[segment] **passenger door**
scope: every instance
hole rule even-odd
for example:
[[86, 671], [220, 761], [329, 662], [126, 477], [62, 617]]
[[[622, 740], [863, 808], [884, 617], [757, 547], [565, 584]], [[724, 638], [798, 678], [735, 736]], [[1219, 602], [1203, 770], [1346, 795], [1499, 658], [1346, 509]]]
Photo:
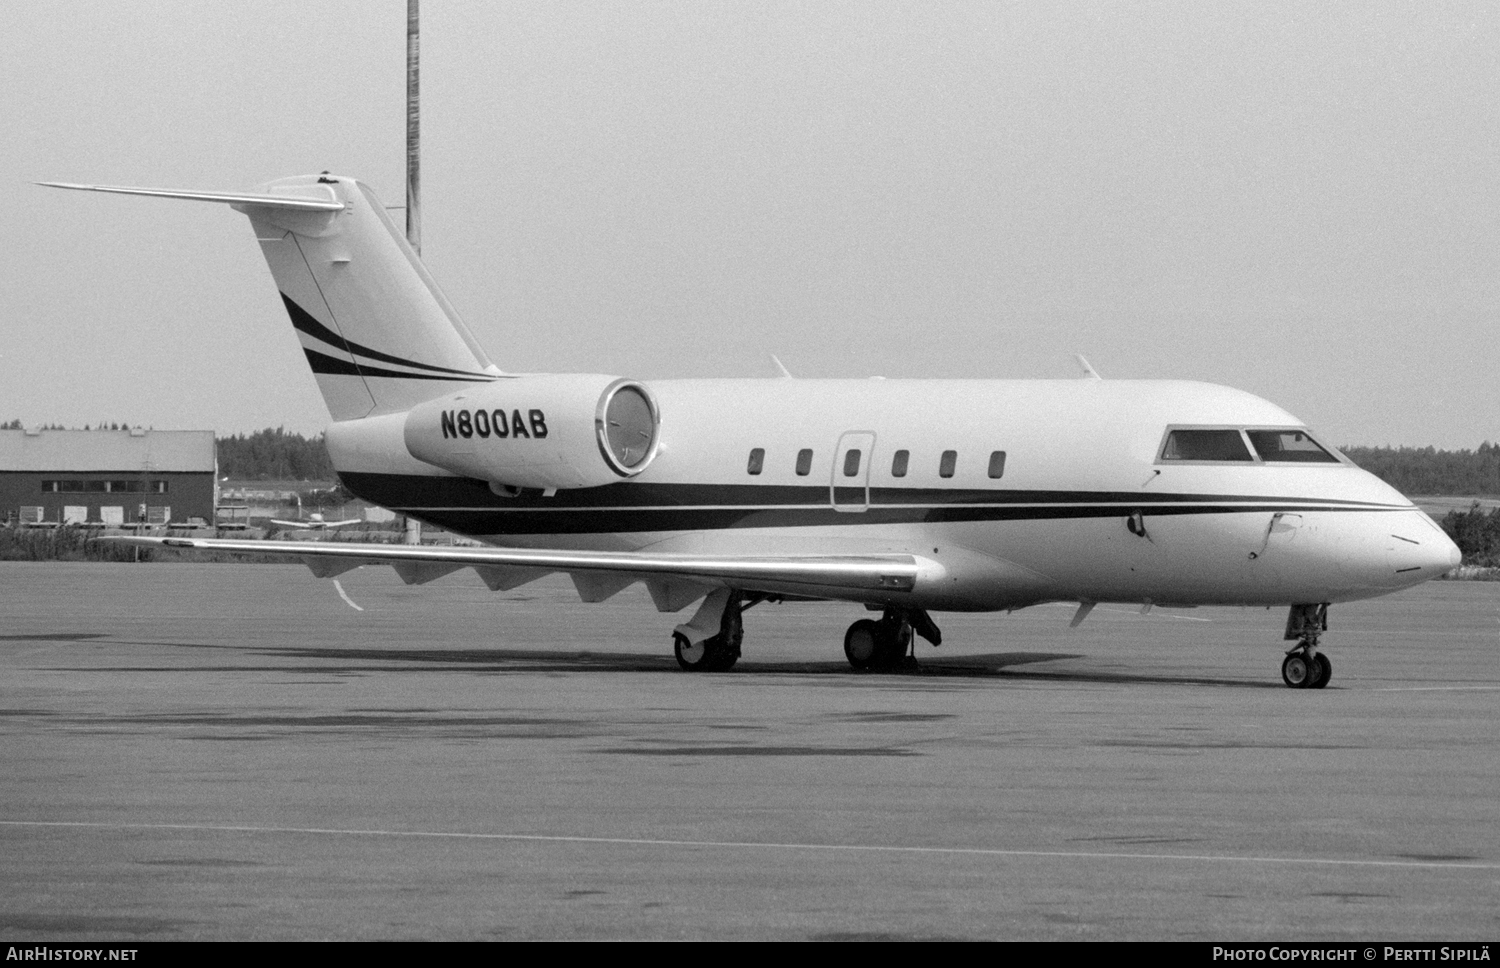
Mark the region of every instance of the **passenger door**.
[[869, 480], [875, 434], [868, 432], [847, 432], [840, 437], [832, 467], [832, 478], [830, 484], [830, 501], [835, 510], [849, 512], [863, 512], [869, 508]]

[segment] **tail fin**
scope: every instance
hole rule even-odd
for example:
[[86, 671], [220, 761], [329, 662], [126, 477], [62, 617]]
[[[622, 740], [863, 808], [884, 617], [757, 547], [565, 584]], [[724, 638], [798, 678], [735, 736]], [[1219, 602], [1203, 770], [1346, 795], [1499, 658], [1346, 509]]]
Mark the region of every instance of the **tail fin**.
[[249, 217], [332, 418], [339, 421], [406, 410], [419, 403], [454, 392], [464, 383], [490, 382], [500, 375], [368, 188], [350, 178], [311, 175], [278, 180], [253, 193], [209, 193], [59, 184], [53, 186], [226, 203]]

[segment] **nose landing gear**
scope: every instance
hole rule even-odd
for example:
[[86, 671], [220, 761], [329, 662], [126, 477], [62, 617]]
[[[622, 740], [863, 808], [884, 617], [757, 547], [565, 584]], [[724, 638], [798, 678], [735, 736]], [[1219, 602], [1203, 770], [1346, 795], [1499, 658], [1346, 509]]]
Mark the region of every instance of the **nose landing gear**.
[[1284, 638], [1299, 643], [1286, 653], [1282, 666], [1282, 676], [1286, 685], [1293, 688], [1323, 689], [1331, 678], [1331, 663], [1326, 655], [1318, 651], [1318, 638], [1327, 628], [1327, 603], [1293, 605], [1290, 610]]

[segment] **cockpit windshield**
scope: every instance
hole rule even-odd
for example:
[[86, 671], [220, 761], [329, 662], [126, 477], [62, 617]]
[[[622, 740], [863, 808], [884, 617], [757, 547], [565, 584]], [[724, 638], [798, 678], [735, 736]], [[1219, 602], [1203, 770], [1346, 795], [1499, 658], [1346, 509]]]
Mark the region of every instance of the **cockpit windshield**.
[[1226, 461], [1251, 462], [1255, 460], [1238, 429], [1177, 429], [1169, 431], [1161, 453], [1161, 461]]
[[1264, 429], [1212, 427], [1198, 428], [1168, 428], [1160, 450], [1158, 462], [1266, 463], [1340, 463], [1340, 459], [1319, 444], [1303, 429]]
[[1318, 444], [1306, 432], [1295, 430], [1248, 430], [1247, 434], [1261, 459], [1267, 462], [1297, 462], [1338, 463], [1338, 459]]

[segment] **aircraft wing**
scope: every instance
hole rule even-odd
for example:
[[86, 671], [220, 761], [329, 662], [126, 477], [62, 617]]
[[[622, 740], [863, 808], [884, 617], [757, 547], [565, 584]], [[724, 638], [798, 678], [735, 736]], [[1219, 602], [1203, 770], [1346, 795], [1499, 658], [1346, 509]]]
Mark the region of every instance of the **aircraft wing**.
[[177, 537], [118, 536], [105, 539], [136, 546], [262, 555], [302, 560], [319, 577], [332, 577], [366, 564], [391, 564], [407, 584], [420, 584], [470, 566], [495, 590], [510, 589], [554, 572], [568, 572], [585, 601], [602, 601], [637, 581], [644, 581], [661, 611], [676, 611], [716, 588], [727, 587], [774, 594], [859, 601], [879, 600], [893, 592], [911, 592], [919, 580], [934, 581], [945, 573], [936, 561], [912, 555], [806, 555], [755, 557], [659, 553], [522, 549], [489, 547], [446, 547], [325, 541], [295, 542]]

